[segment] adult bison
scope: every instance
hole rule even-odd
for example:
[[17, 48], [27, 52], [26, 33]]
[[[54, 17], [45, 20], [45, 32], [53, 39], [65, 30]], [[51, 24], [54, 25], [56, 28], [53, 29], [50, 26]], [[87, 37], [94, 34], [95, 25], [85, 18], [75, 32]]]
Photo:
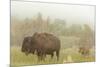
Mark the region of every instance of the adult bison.
[[60, 46], [60, 40], [55, 36], [51, 34], [47, 33], [35, 33], [32, 37], [32, 41], [34, 49], [35, 49], [39, 58], [39, 60], [41, 60], [45, 58], [48, 53], [49, 56], [50, 54], [53, 59], [54, 52], [56, 52], [57, 60], [59, 60], [59, 56]]
[[47, 55], [51, 55], [52, 59], [54, 55], [54, 52], [56, 52], [57, 60], [59, 60], [59, 56], [60, 46], [60, 40], [55, 36], [51, 34], [47, 33], [36, 33], [31, 37], [25, 37], [23, 41], [22, 48], [22, 52], [24, 52], [27, 56], [29, 53], [33, 53], [33, 55], [35, 51], [37, 55], [39, 60], [43, 60], [46, 56]]

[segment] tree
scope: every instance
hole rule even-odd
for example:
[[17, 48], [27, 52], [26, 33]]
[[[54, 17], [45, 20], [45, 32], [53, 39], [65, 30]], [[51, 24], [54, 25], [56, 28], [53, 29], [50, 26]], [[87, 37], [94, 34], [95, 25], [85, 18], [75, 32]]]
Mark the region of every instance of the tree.
[[66, 26], [66, 22], [63, 20], [59, 19], [55, 19], [54, 22], [53, 21], [50, 25], [49, 23], [49, 31], [57, 35], [63, 35], [64, 30], [65, 32]]
[[79, 24], [73, 24], [69, 27], [68, 31], [70, 32], [68, 34], [72, 36], [80, 36], [80, 35], [82, 31], [82, 26]]
[[42, 32], [43, 28], [43, 21], [42, 14], [40, 13], [37, 14], [36, 24], [36, 28], [37, 32]]

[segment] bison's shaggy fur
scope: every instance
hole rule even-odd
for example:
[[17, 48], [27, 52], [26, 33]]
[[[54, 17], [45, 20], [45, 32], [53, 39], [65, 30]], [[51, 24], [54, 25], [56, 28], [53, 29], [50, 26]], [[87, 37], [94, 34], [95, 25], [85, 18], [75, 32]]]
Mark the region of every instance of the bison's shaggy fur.
[[45, 60], [43, 59], [47, 56], [45, 55], [51, 55], [52, 59], [54, 55], [54, 52], [56, 52], [57, 60], [59, 60], [59, 54], [61, 46], [60, 47], [60, 42], [59, 38], [58, 38], [52, 34], [46, 33], [36, 33], [31, 37], [25, 37], [22, 45], [22, 52], [25, 52], [26, 54], [33, 53], [34, 55], [35, 50], [39, 60]]
[[45, 33], [35, 33], [32, 38], [34, 45], [35, 48], [37, 52], [38, 57], [39, 56], [41, 60], [45, 58], [44, 57], [48, 54], [51, 55], [52, 59], [55, 51], [56, 52], [57, 60], [59, 60], [59, 56], [60, 46], [60, 40], [55, 36], [51, 34]]

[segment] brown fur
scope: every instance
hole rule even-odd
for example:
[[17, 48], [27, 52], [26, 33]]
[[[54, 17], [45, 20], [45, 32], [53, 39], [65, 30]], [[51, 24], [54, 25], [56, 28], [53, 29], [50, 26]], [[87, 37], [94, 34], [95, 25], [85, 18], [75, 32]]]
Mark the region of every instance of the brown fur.
[[45, 60], [43, 59], [47, 56], [45, 55], [51, 55], [52, 59], [54, 55], [54, 52], [56, 52], [57, 60], [59, 60], [59, 56], [60, 46], [61, 48], [60, 44], [60, 40], [55, 36], [51, 34], [47, 33], [36, 33], [31, 37], [25, 37], [23, 41], [22, 48], [22, 52], [26, 53], [28, 55], [30, 53], [34, 54], [35, 50], [37, 54], [39, 60]]
[[60, 40], [58, 38], [51, 34], [45, 33], [35, 33], [32, 38], [34, 39], [32, 39], [33, 41], [35, 50], [37, 51], [37, 55], [42, 58], [41, 59], [41, 60], [45, 58], [42, 57], [44, 57], [48, 54], [49, 56], [50, 54], [52, 58], [54, 54], [54, 52], [56, 52], [57, 58], [58, 60], [59, 58], [60, 44]]
[[89, 51], [90, 53], [89, 48], [84, 47], [80, 47], [79, 49], [79, 53], [80, 53], [85, 56], [90, 54], [89, 53]]

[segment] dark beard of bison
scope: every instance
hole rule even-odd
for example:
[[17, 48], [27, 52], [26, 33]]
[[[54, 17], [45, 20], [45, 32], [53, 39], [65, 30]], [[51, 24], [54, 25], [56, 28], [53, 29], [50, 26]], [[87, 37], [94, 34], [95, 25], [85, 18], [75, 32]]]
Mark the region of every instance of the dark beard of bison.
[[25, 53], [26, 56], [28, 56], [30, 52], [29, 48]]
[[29, 56], [27, 55], [31, 54], [34, 54], [35, 52], [36, 51], [32, 49], [28, 49], [25, 53], [25, 55]]

